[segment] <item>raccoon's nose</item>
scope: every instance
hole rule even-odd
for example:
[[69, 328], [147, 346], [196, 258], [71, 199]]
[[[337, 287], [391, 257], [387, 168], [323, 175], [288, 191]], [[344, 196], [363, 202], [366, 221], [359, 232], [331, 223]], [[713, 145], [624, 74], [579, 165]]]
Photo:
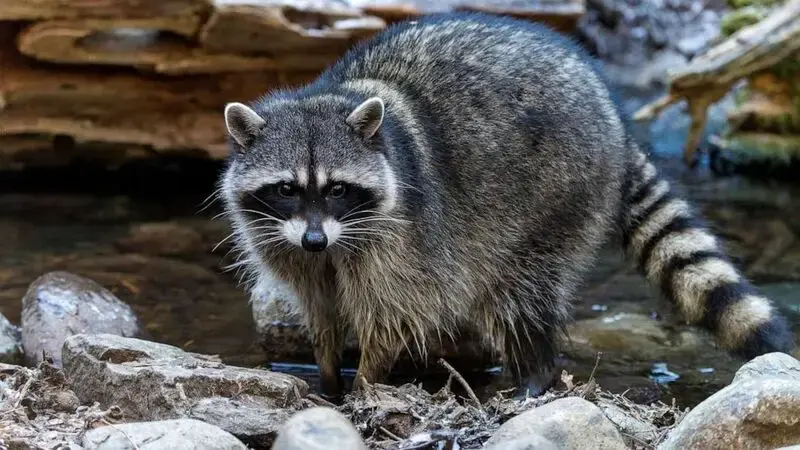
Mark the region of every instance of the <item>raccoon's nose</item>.
[[324, 250], [327, 246], [327, 237], [323, 232], [319, 231], [306, 231], [303, 236], [301, 242], [303, 248], [308, 251], [317, 252]]

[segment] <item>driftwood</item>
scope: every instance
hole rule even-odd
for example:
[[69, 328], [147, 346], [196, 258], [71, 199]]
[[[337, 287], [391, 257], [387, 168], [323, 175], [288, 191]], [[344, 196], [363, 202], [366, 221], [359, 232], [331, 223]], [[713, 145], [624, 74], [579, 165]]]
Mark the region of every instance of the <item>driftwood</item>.
[[[192, 18], [176, 20], [170, 19], [83, 19], [71, 21], [54, 21], [37, 23], [22, 31], [18, 38], [19, 51], [25, 55], [39, 60], [57, 63], [133, 66], [144, 70], [173, 75], [243, 71], [298, 70], [322, 70], [340, 56], [340, 52], [308, 55], [297, 53], [290, 53], [278, 56], [246, 55], [234, 53], [210, 52], [195, 46], [189, 41], [173, 35], [164, 35], [163, 30], [191, 36], [199, 24]], [[152, 33], [153, 28], [161, 31]], [[159, 21], [164, 24], [157, 27]]]
[[212, 6], [209, 0], [38, 0], [1, 0], [0, 5], [0, 20], [6, 20], [10, 21], [73, 18], [107, 17], [116, 18], [148, 18], [172, 16], [180, 16], [203, 15], [211, 11]]
[[402, 3], [380, 0], [0, 0], [0, 168], [23, 168], [27, 157], [57, 161], [66, 158], [78, 147], [99, 150], [103, 159], [177, 151], [199, 152], [213, 158], [225, 157], [227, 150], [222, 110], [229, 101], [249, 101], [274, 89], [308, 83], [356, 42], [378, 33], [390, 23], [440, 10], [477, 9], [545, 22], [567, 32], [583, 12], [583, 0], [545, 0], [529, 8], [515, 9], [516, 0], [497, 0]]
[[259, 53], [277, 55], [297, 53], [302, 55], [317, 54], [338, 56], [358, 40], [369, 37], [384, 29], [386, 25], [381, 18], [365, 15], [355, 8], [334, 8], [325, 10], [322, 6], [299, 9], [296, 2], [281, 1], [277, 2], [265, 2], [240, 4], [225, 2], [217, 7], [199, 34], [199, 41], [202, 47], [210, 51], [245, 53]]
[[733, 86], [742, 79], [756, 80], [778, 63], [796, 55], [800, 49], [800, 0], [793, 0], [773, 10], [768, 17], [756, 24], [743, 28], [725, 40], [694, 59], [686, 66], [670, 73], [669, 94], [642, 108], [633, 116], [637, 120], [650, 120], [670, 105], [685, 99], [688, 104], [692, 122], [684, 152], [684, 159], [687, 164], [694, 164], [694, 155], [701, 139], [702, 132], [706, 122], [706, 114], [709, 107], [726, 95]]

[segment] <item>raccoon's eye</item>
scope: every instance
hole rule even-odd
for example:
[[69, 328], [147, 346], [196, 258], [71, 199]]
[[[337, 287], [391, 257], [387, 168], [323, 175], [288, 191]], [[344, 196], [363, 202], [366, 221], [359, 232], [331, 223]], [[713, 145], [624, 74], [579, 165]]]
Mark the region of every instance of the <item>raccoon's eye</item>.
[[291, 184], [287, 183], [281, 183], [278, 187], [278, 193], [283, 197], [293, 197], [295, 193], [294, 187]]
[[345, 194], [346, 190], [344, 185], [340, 183], [339, 183], [332, 185], [329, 191], [328, 195], [333, 198], [340, 198]]

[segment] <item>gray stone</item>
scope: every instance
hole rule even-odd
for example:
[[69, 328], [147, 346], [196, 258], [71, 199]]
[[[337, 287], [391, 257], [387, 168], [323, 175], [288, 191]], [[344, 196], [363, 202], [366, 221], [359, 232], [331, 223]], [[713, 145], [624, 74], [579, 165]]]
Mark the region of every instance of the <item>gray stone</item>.
[[285, 423], [273, 445], [272, 450], [312, 450], [319, 449], [330, 450], [335, 449], [366, 450], [367, 448], [357, 430], [342, 414], [331, 408], [325, 407], [313, 407], [299, 412], [294, 415]]
[[0, 363], [13, 364], [19, 364], [22, 359], [21, 332], [19, 328], [15, 326], [4, 316], [0, 313]]
[[[172, 346], [113, 335], [77, 335], [67, 338], [63, 348], [64, 368], [68, 383], [82, 402], [98, 402], [105, 407], [112, 405], [119, 406], [131, 420], [161, 420], [191, 417], [201, 418], [245, 439], [260, 441], [272, 439], [275, 431], [287, 413], [306, 406], [307, 382], [290, 375], [263, 370], [226, 366], [214, 358], [186, 352]], [[213, 407], [226, 408], [222, 412], [233, 416], [225, 417], [213, 411]]]
[[217, 427], [198, 420], [188, 419], [157, 421], [119, 424], [92, 429], [84, 435], [81, 445], [87, 450], [170, 450], [174, 449], [193, 450], [247, 450], [246, 446], [232, 435]]
[[700, 448], [711, 450], [719, 449], [754, 448], [772, 448], [800, 444], [800, 383], [791, 378], [767, 377], [742, 379], [717, 392], [701, 403], [689, 412], [658, 448], [660, 450], [678, 450]]
[[484, 450], [560, 450], [557, 446], [547, 439], [537, 434], [532, 433], [518, 438], [507, 441], [503, 441], [496, 444], [484, 447]]
[[231, 433], [249, 446], [257, 448], [267, 448], [272, 444], [279, 429], [290, 418], [290, 410], [277, 408], [268, 400], [256, 397], [235, 398], [214, 397], [202, 399], [192, 406], [189, 413], [190, 417], [215, 425]]
[[615, 426], [596, 405], [577, 397], [569, 397], [553, 401], [545, 405], [525, 412], [505, 422], [486, 443], [486, 445], [498, 445], [531, 434], [538, 434], [551, 442], [561, 450], [582, 450], [590, 448], [599, 450], [610, 449], [618, 450], [628, 449]]
[[140, 335], [139, 323], [132, 309], [103, 287], [94, 281], [71, 273], [58, 271], [48, 273], [36, 279], [29, 287], [22, 301], [22, 343], [27, 363], [33, 365], [41, 362], [43, 353], [53, 360], [55, 366], [60, 367], [62, 358], [61, 351], [65, 340], [68, 336], [81, 333], [94, 334], [103, 333], [131, 337]]
[[800, 361], [787, 354], [778, 352], [774, 352], [756, 357], [742, 366], [736, 373], [732, 382], [735, 383], [748, 380], [766, 377], [774, 377], [791, 379], [800, 382]]

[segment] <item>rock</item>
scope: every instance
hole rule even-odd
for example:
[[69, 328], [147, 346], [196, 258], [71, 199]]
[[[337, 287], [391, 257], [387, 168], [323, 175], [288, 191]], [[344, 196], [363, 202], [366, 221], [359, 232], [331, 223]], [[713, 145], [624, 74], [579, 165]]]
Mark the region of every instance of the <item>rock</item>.
[[82, 402], [98, 402], [105, 407], [112, 405], [119, 406], [131, 420], [162, 420], [192, 417], [214, 424], [246, 441], [262, 442], [271, 440], [287, 414], [306, 405], [305, 397], [309, 386], [302, 380], [290, 375], [263, 370], [226, 366], [214, 358], [186, 352], [172, 346], [113, 335], [102, 334], [98, 335], [77, 335], [67, 338], [63, 348], [64, 368], [70, 386]]
[[124, 251], [140, 253], [155, 256], [178, 256], [201, 252], [206, 250], [203, 246], [203, 238], [201, 234], [193, 229], [170, 222], [154, 223], [141, 224], [133, 228], [129, 235], [118, 241], [117, 246]]
[[507, 441], [503, 441], [497, 444], [484, 447], [485, 450], [559, 450], [557, 446], [547, 439], [537, 434], [529, 434], [522, 437]]
[[166, 450], [170, 449], [203, 450], [247, 450], [246, 446], [232, 435], [213, 425], [198, 420], [188, 419], [118, 424], [111, 426], [104, 426], [90, 430], [84, 436], [81, 444], [85, 450]]
[[273, 407], [268, 400], [250, 397], [239, 399], [220, 397], [213, 397], [200, 400], [190, 409], [189, 416], [195, 419], [214, 424], [229, 432], [250, 446], [256, 448], [268, 448], [274, 441], [276, 432], [290, 417], [289, 411]]
[[691, 410], [658, 448], [658, 450], [679, 450], [699, 448], [705, 449], [772, 448], [800, 444], [800, 384], [796, 379], [775, 377], [748, 378], [745, 374], [745, 378], [717, 392]]
[[628, 449], [614, 425], [597, 406], [583, 399], [576, 397], [569, 397], [553, 401], [543, 406], [525, 412], [505, 422], [486, 443], [487, 446], [503, 444], [507, 442], [529, 434], [537, 434], [552, 442], [559, 450], [566, 450], [570, 449], [583, 450], [588, 448], [597, 449]]
[[13, 364], [17, 364], [21, 362], [22, 357], [21, 332], [19, 328], [10, 323], [6, 317], [0, 314], [0, 363]]
[[366, 450], [367, 448], [357, 430], [342, 414], [331, 408], [325, 407], [313, 407], [295, 414], [286, 422], [278, 434], [272, 449], [277, 450], [300, 450], [331, 449]]
[[774, 352], [756, 357], [742, 366], [736, 373], [732, 382], [735, 383], [755, 379], [768, 377], [785, 378], [795, 380], [800, 382], [800, 361], [787, 354], [778, 352]]
[[114, 334], [127, 337], [139, 336], [140, 332], [139, 323], [133, 310], [106, 289], [94, 281], [68, 272], [57, 271], [48, 273], [36, 279], [29, 287], [22, 301], [22, 341], [26, 362], [33, 365], [41, 361], [43, 353], [53, 359], [54, 365], [60, 366], [62, 345], [68, 336], [81, 333], [95, 334], [97, 333]]

